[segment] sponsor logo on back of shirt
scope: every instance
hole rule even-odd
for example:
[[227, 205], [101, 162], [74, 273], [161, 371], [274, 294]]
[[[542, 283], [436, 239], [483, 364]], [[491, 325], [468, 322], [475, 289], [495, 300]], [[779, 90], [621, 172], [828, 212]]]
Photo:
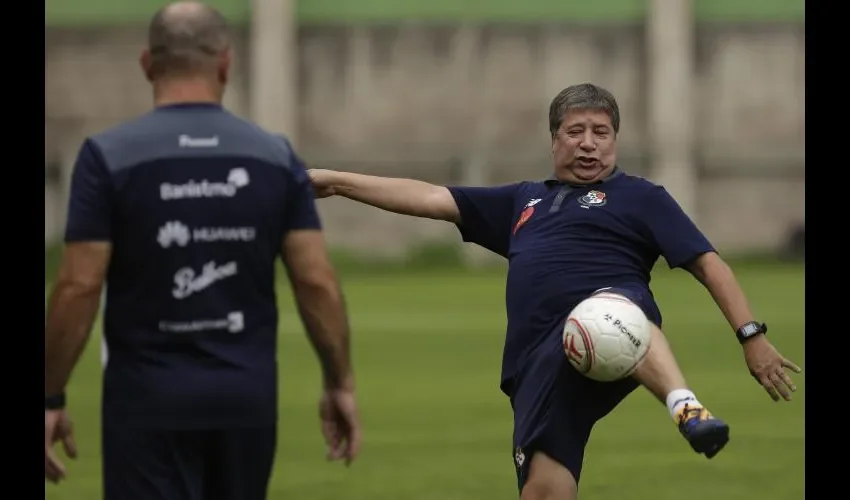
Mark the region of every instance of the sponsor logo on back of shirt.
[[240, 167], [231, 169], [225, 182], [215, 182], [207, 179], [197, 180], [192, 179], [185, 183], [179, 184], [164, 183], [160, 184], [160, 198], [165, 201], [187, 199], [218, 198], [224, 197], [227, 198], [235, 196], [240, 188], [246, 187], [250, 182], [250, 178], [246, 169]]
[[192, 137], [186, 134], [182, 134], [178, 136], [178, 145], [182, 148], [210, 148], [219, 147], [219, 136], [205, 137], [197, 137], [199, 138]]
[[199, 243], [230, 242], [250, 242], [256, 239], [256, 229], [252, 227], [201, 227], [191, 228], [180, 221], [168, 221], [160, 228], [157, 235], [157, 241], [162, 248], [167, 248], [173, 246], [186, 247], [190, 242]]
[[187, 321], [160, 321], [158, 326], [161, 332], [176, 333], [192, 333], [216, 331], [226, 331], [230, 333], [239, 333], [243, 331], [245, 325], [243, 312], [239, 311], [234, 311], [227, 314], [225, 318], [207, 319], [199, 319]]
[[184, 267], [180, 269], [175, 273], [174, 280], [175, 287], [172, 291], [172, 295], [175, 299], [182, 300], [202, 291], [216, 283], [230, 277], [237, 275], [238, 269], [237, 263], [234, 260], [218, 267], [214, 261], [205, 263], [199, 275], [192, 267]]

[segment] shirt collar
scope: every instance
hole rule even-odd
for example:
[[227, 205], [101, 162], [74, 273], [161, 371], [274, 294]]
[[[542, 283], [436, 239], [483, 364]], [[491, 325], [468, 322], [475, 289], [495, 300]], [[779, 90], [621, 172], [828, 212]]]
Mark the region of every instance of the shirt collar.
[[545, 180], [544, 183], [547, 187], [551, 187], [559, 185], [564, 186], [568, 186], [578, 188], [585, 187], [596, 184], [600, 184], [608, 182], [624, 174], [624, 171], [617, 166], [615, 166], [612, 172], [606, 177], [592, 184], [574, 184], [558, 180], [554, 175]]

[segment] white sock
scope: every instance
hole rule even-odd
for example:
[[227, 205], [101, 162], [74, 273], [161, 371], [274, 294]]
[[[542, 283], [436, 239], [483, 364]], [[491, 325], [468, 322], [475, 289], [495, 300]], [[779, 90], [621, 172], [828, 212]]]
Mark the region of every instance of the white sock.
[[689, 390], [685, 389], [678, 389], [670, 392], [666, 398], [666, 405], [670, 413], [672, 419], [676, 420], [681, 409], [687, 404], [691, 406], [702, 406], [696, 398], [695, 394]]

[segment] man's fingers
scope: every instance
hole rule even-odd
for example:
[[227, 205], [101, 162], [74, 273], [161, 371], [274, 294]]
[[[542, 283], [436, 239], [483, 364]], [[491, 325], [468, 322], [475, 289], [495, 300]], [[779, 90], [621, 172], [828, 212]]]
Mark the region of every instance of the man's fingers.
[[771, 383], [775, 389], [785, 401], [791, 401], [791, 394], [790, 389], [785, 383], [781, 376], [777, 373], [772, 373], [769, 377]]
[[334, 461], [340, 459], [342, 455], [344, 447], [344, 441], [339, 437], [335, 435], [327, 445], [326, 459], [330, 461]]
[[331, 441], [334, 434], [334, 427], [332, 423], [322, 420], [321, 425], [321, 431], [326, 444], [330, 444]]
[[55, 484], [58, 480], [59, 472], [53, 464], [45, 454], [45, 479]]
[[52, 449], [46, 447], [45, 454], [45, 475], [47, 479], [55, 483], [65, 477], [65, 468], [55, 455]]
[[783, 359], [782, 362], [782, 366], [791, 370], [796, 373], [801, 373], [802, 369], [794, 363], [791, 361], [787, 359]]
[[779, 401], [780, 397], [775, 388], [769, 377], [763, 375], [759, 377], [759, 382], [765, 389], [768, 393], [771, 398], [775, 401]]
[[322, 419], [321, 425], [322, 433], [325, 439], [326, 444], [329, 446], [338, 441], [340, 434], [340, 429], [338, 424], [335, 419], [332, 417], [326, 420]]
[[334, 460], [338, 459], [341, 436], [338, 425], [334, 422], [323, 421], [322, 426], [323, 436], [324, 436], [327, 449], [327, 453], [326, 455], [328, 460]]
[[335, 440], [332, 446], [329, 447], [328, 459], [332, 461], [343, 460], [349, 466], [359, 453], [361, 445], [362, 439], [361, 427], [357, 421], [356, 417], [344, 416], [338, 424], [338, 429], [342, 432]]
[[343, 458], [345, 454], [346, 446], [346, 440], [341, 437], [337, 437], [329, 448], [328, 455], [328, 460], [333, 461], [339, 460]]
[[66, 453], [68, 457], [73, 459], [77, 458], [77, 448], [74, 437], [73, 432], [68, 432], [63, 438], [63, 446]]
[[55, 484], [59, 482], [60, 477], [60, 473], [55, 467], [55, 466], [50, 463], [46, 459], [45, 464], [45, 479], [51, 483]]
[[790, 376], [789, 376], [782, 367], [778, 371], [778, 375], [781, 379], [784, 384], [791, 390], [789, 391], [795, 392], [797, 388]]
[[359, 454], [362, 442], [362, 434], [360, 424], [356, 422], [351, 426], [348, 438], [348, 444], [346, 452], [346, 465], [350, 465], [351, 463]]

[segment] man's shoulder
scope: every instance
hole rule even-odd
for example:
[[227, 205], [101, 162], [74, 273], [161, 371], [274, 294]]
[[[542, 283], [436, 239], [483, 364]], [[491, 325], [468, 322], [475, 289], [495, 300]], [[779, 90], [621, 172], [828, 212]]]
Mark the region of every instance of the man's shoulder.
[[274, 148], [281, 149], [287, 154], [293, 154], [294, 150], [288, 137], [283, 134], [271, 132], [251, 121], [234, 114], [228, 113], [228, 117], [243, 128], [243, 132], [250, 135]]
[[544, 179], [542, 180], [528, 180], [520, 181], [514, 184], [516, 191], [519, 195], [523, 195], [531, 193], [546, 192], [550, 189], [547, 184], [548, 180]]
[[95, 133], [87, 136], [85, 140], [103, 161], [110, 170], [121, 169], [127, 162], [115, 161], [121, 158], [134, 158], [135, 154], [127, 155], [127, 152], [136, 153], [143, 151], [148, 148], [150, 133], [156, 129], [156, 120], [152, 119], [152, 113], [147, 113], [129, 119]]
[[645, 178], [645, 177], [628, 172], [624, 172], [622, 178], [625, 186], [629, 187], [646, 188], [651, 188], [659, 185], [649, 179]]
[[[161, 140], [167, 136], [172, 136], [175, 143], [179, 144], [181, 135], [180, 130], [189, 129], [196, 124], [202, 124], [213, 132], [219, 132], [232, 135], [241, 140], [248, 139], [290, 152], [292, 148], [290, 141], [285, 135], [273, 133], [246, 119], [226, 111], [213, 117], [198, 115], [168, 115], [157, 113], [152, 111], [129, 119], [89, 136], [88, 139], [98, 144], [120, 141], [139, 140], [147, 138]], [[187, 144], [184, 137], [184, 146], [191, 146], [191, 142]], [[212, 140], [208, 145], [213, 145]]]
[[623, 190], [628, 191], [637, 195], [648, 195], [663, 187], [662, 186], [649, 179], [641, 176], [625, 172], [620, 178], [617, 187]]
[[124, 139], [130, 139], [142, 132], [147, 131], [151, 126], [155, 124], [155, 120], [152, 120], [152, 113], [145, 113], [145, 114], [133, 117], [88, 136], [87, 139], [99, 145], [103, 144], [107, 144]]

